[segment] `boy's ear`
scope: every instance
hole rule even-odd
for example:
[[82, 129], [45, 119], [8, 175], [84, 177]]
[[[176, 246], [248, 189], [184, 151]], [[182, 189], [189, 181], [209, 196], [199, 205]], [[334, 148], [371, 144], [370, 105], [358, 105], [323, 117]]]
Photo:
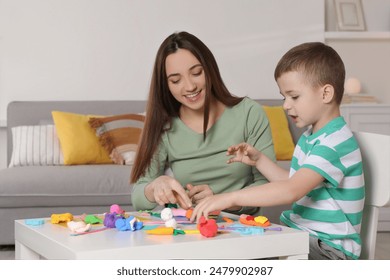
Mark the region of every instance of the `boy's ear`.
[[335, 93], [334, 92], [334, 87], [332, 85], [326, 84], [327, 85], [323, 86], [323, 102], [327, 104], [332, 102], [334, 98]]

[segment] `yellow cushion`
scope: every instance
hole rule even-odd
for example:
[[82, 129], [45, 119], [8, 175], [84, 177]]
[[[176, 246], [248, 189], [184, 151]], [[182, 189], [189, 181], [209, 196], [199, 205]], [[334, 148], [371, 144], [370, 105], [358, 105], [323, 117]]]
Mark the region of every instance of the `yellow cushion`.
[[55, 111], [51, 112], [53, 117], [64, 158], [64, 165], [91, 164], [112, 163], [108, 153], [104, 147], [102, 147], [97, 136], [95, 135], [95, 131], [90, 127], [88, 122], [90, 118], [95, 116], [77, 114], [73, 113]]
[[290, 131], [288, 127], [288, 121], [282, 106], [263, 106], [269, 120], [270, 124], [276, 157], [277, 160], [291, 160], [295, 146]]

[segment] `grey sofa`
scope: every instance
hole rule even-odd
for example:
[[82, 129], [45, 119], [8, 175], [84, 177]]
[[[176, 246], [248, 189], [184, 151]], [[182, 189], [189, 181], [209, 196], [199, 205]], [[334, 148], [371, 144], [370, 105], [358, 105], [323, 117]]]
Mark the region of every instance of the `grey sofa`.
[[[107, 212], [111, 204], [118, 204], [127, 211], [133, 210], [131, 203], [131, 187], [129, 180], [131, 166], [124, 166], [109, 164], [102, 165], [50, 166], [32, 166], [7, 168], [0, 171], [0, 245], [14, 244], [14, 220], [30, 218], [47, 217], [54, 213], [62, 213], [69, 212], [75, 215]], [[12, 140], [11, 127], [26, 125], [38, 125], [43, 121], [51, 119], [51, 111], [56, 110], [84, 114], [112, 115], [130, 113], [141, 113], [145, 111], [146, 101], [22, 101], [9, 103], [7, 114], [7, 157], [9, 163], [12, 152]], [[272, 220], [280, 214], [280, 208], [274, 209], [270, 208], [270, 211], [263, 212]], [[257, 100], [264, 105], [280, 105], [282, 100]], [[299, 137], [302, 131], [290, 124], [290, 129], [295, 140]]]

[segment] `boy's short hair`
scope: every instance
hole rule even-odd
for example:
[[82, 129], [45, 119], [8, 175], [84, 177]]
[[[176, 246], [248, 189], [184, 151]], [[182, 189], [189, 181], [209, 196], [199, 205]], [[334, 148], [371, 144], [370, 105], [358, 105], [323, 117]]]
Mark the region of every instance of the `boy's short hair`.
[[284, 73], [292, 71], [297, 71], [303, 74], [312, 87], [322, 86], [326, 84], [330, 84], [334, 87], [335, 95], [335, 100], [337, 104], [340, 104], [344, 93], [345, 69], [342, 59], [334, 49], [320, 42], [310, 42], [308, 43], [304, 43], [294, 47], [287, 52], [280, 60], [275, 68], [274, 77], [276, 81]]

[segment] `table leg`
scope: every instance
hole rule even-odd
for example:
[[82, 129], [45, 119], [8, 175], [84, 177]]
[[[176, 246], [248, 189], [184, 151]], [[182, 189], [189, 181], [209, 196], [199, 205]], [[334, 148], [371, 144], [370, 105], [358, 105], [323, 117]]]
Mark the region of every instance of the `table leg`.
[[40, 255], [23, 244], [15, 240], [15, 259], [18, 260], [38, 260], [40, 259]]

